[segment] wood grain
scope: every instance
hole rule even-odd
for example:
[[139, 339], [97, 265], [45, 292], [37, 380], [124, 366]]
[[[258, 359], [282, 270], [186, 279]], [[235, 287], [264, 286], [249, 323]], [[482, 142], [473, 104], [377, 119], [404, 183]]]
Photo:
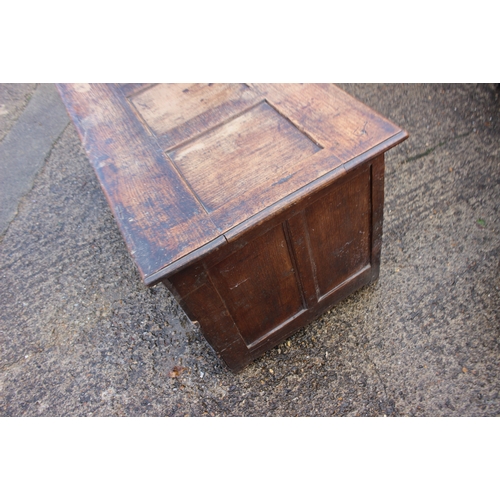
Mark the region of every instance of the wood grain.
[[299, 84], [251, 84], [255, 89], [261, 93], [281, 112], [300, 128], [304, 130], [319, 143], [330, 149], [334, 155], [343, 161], [347, 161], [366, 151], [401, 131], [401, 129], [376, 113], [372, 110], [333, 85]]
[[131, 98], [131, 102], [157, 137], [160, 145], [167, 150], [203, 133], [244, 111], [263, 99], [260, 94], [243, 84], [216, 84], [159, 84]]
[[220, 127], [170, 153], [171, 158], [182, 173], [209, 213], [224, 206], [230, 201], [236, 199], [245, 204], [247, 213], [256, 212], [251, 206], [255, 200], [250, 193], [256, 190], [262, 191], [269, 185], [278, 185], [295, 174], [303, 159], [311, 156], [321, 149], [266, 103], [264, 102]]
[[142, 91], [155, 85], [157, 84], [147, 83], [127, 83], [125, 84], [118, 84], [123, 94], [127, 97], [131, 97], [136, 94]]
[[383, 228], [384, 187], [384, 182], [385, 164], [383, 154], [370, 161], [371, 168], [372, 206], [371, 223], [372, 227], [371, 250], [371, 260], [372, 280], [377, 279], [379, 275], [381, 255]]
[[267, 233], [224, 260], [209, 270], [212, 281], [225, 301], [229, 312], [239, 327], [241, 335], [249, 346], [270, 331], [301, 311], [303, 307], [300, 291], [282, 225], [270, 229]]
[[[59, 85], [62, 97], [76, 125], [128, 247], [146, 284], [152, 284], [201, 258], [248, 229], [279, 214], [288, 203], [293, 204], [337, 175], [359, 156], [381, 153], [407, 137], [406, 133], [335, 87], [326, 85], [290, 85], [254, 84], [251, 88], [244, 84], [143, 84], [99, 85]], [[167, 144], [176, 146], [170, 153], [176, 165], [160, 150]]]
[[316, 269], [315, 276], [319, 287], [320, 295], [324, 295], [344, 281], [351, 275], [370, 264], [371, 246], [371, 196], [370, 167], [366, 165], [355, 175], [351, 175], [349, 181], [344, 183], [310, 206], [305, 211], [312, 260]]
[[144, 280], [167, 264], [178, 259], [217, 238], [221, 234], [186, 185], [182, 178], [142, 126], [123, 98], [113, 86], [97, 84], [60, 84], [58, 88], [76, 127], [131, 254]]

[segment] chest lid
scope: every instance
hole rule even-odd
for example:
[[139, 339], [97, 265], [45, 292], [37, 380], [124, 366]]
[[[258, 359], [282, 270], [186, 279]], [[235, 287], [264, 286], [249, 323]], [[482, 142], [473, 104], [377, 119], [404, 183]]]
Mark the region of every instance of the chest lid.
[[145, 282], [150, 285], [209, 251], [224, 244], [240, 230], [250, 226], [255, 218], [272, 216], [283, 200], [299, 196], [309, 186], [328, 182], [329, 174], [357, 158], [374, 152], [381, 153], [405, 139], [406, 133], [335, 86], [326, 84], [59, 84], [58, 89], [75, 125], [130, 252]]

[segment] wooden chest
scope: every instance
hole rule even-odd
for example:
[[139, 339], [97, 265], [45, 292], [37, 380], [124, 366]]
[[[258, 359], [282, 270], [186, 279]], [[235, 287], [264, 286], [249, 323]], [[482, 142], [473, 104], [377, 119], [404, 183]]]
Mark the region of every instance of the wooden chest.
[[407, 138], [407, 133], [331, 84], [62, 84], [57, 86], [94, 168], [130, 252], [147, 286], [162, 282], [170, 288], [192, 321], [198, 321], [205, 338], [233, 371], [237, 371], [358, 288], [376, 279], [379, 272], [382, 229], [384, 186], [384, 152]]

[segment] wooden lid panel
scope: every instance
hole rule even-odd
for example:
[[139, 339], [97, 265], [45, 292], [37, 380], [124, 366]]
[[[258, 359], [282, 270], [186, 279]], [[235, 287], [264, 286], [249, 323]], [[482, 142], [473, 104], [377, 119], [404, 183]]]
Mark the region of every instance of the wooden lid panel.
[[215, 239], [220, 233], [176, 170], [141, 124], [114, 86], [97, 84], [59, 84], [58, 88], [77, 129], [132, 256], [144, 279], [163, 267]]
[[209, 213], [221, 208], [233, 200], [237, 199], [247, 204], [247, 211], [254, 214], [253, 201], [250, 192], [265, 190], [267, 186], [281, 183], [295, 173], [297, 166], [302, 160], [315, 154], [320, 148], [286, 119], [265, 102], [261, 103], [236, 118], [171, 152], [169, 156], [180, 170]]
[[168, 150], [204, 133], [250, 108], [263, 98], [246, 84], [198, 84], [157, 84], [130, 98], [131, 102], [145, 122], [157, 137], [159, 143], [164, 150]]
[[329, 148], [335, 156], [344, 161], [348, 161], [386, 140], [402, 130], [334, 85], [329, 86], [312, 84], [251, 84], [254, 88], [265, 96], [279, 111], [290, 119], [298, 127], [323, 146]]

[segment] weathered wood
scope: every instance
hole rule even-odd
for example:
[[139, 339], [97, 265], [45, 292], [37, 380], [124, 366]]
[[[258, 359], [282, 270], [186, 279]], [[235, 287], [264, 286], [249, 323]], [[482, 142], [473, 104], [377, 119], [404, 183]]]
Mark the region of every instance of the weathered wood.
[[170, 161], [161, 151], [114, 86], [81, 84], [60, 84], [59, 88], [63, 99], [76, 126], [130, 252], [137, 264], [144, 279], [165, 266], [217, 238], [220, 233]]
[[118, 84], [123, 94], [127, 97], [131, 97], [148, 88], [149, 88], [156, 85], [155, 84], [149, 83], [129, 83], [125, 84]]
[[[233, 370], [238, 370], [297, 329], [303, 326], [350, 293], [377, 278], [380, 261], [380, 244], [381, 228], [379, 220], [375, 242], [374, 238], [372, 214], [382, 209], [373, 210], [373, 201], [381, 202], [380, 175], [383, 170], [383, 158], [379, 157], [351, 168], [332, 182], [299, 203], [297, 207], [290, 207], [278, 217], [250, 230], [203, 259], [203, 263], [192, 266], [171, 277], [171, 283], [180, 294], [179, 301], [199, 322], [203, 332], [214, 331], [213, 316], [208, 317], [201, 301], [200, 288], [207, 279], [213, 284], [225, 308], [225, 315], [233, 319], [239, 341], [238, 353], [234, 357], [220, 346], [221, 338], [217, 339], [218, 347], [214, 347]], [[227, 346], [231, 345], [236, 336], [226, 336]], [[196, 296], [196, 304], [190, 301]], [[244, 342], [245, 350], [241, 344], [241, 338]]]
[[371, 221], [370, 170], [368, 165], [364, 165], [346, 181], [337, 186], [319, 200], [305, 209], [305, 216], [308, 238], [310, 242], [311, 259], [316, 269], [315, 277], [321, 297], [346, 280], [352, 274], [369, 265], [371, 252], [370, 243]]
[[166, 150], [176, 147], [188, 140], [194, 138], [234, 117], [248, 109], [263, 99], [260, 95], [244, 84], [219, 84], [160, 84], [149, 88], [138, 95], [131, 98], [131, 103], [142, 117], [147, 125], [157, 137], [161, 146]]
[[226, 302], [229, 313], [240, 327], [240, 333], [249, 346], [261, 337], [262, 333], [272, 330], [300, 312], [304, 308], [292, 261], [282, 225], [278, 225], [213, 267], [209, 271], [213, 283]]
[[371, 276], [371, 281], [376, 280], [379, 276], [381, 256], [383, 225], [384, 186], [384, 178], [385, 166], [383, 156], [379, 156], [370, 161], [371, 175], [371, 195], [372, 199], [371, 222], [371, 250], [370, 254]]
[[260, 192], [270, 186], [294, 175], [301, 160], [315, 154], [320, 148], [266, 103], [262, 102], [247, 112], [178, 149], [172, 151], [169, 155], [198, 196], [208, 213], [224, 208], [227, 203], [235, 199], [244, 200], [248, 211], [255, 200], [247, 193], [256, 191]]
[[324, 146], [329, 148], [336, 157], [343, 161], [347, 161], [366, 151], [401, 131], [401, 129], [393, 124], [350, 96], [339, 88], [332, 85], [304, 84], [253, 84], [254, 88], [259, 91], [282, 113], [286, 116], [302, 130], [307, 131], [308, 135]]
[[130, 251], [146, 284], [164, 281], [193, 321], [198, 321], [208, 342], [232, 370], [237, 371], [356, 289], [378, 278], [382, 236], [384, 181], [384, 152], [407, 138], [408, 134], [336, 87], [328, 84], [134, 84], [100, 85], [59, 85], [59, 90], [78, 131]]

